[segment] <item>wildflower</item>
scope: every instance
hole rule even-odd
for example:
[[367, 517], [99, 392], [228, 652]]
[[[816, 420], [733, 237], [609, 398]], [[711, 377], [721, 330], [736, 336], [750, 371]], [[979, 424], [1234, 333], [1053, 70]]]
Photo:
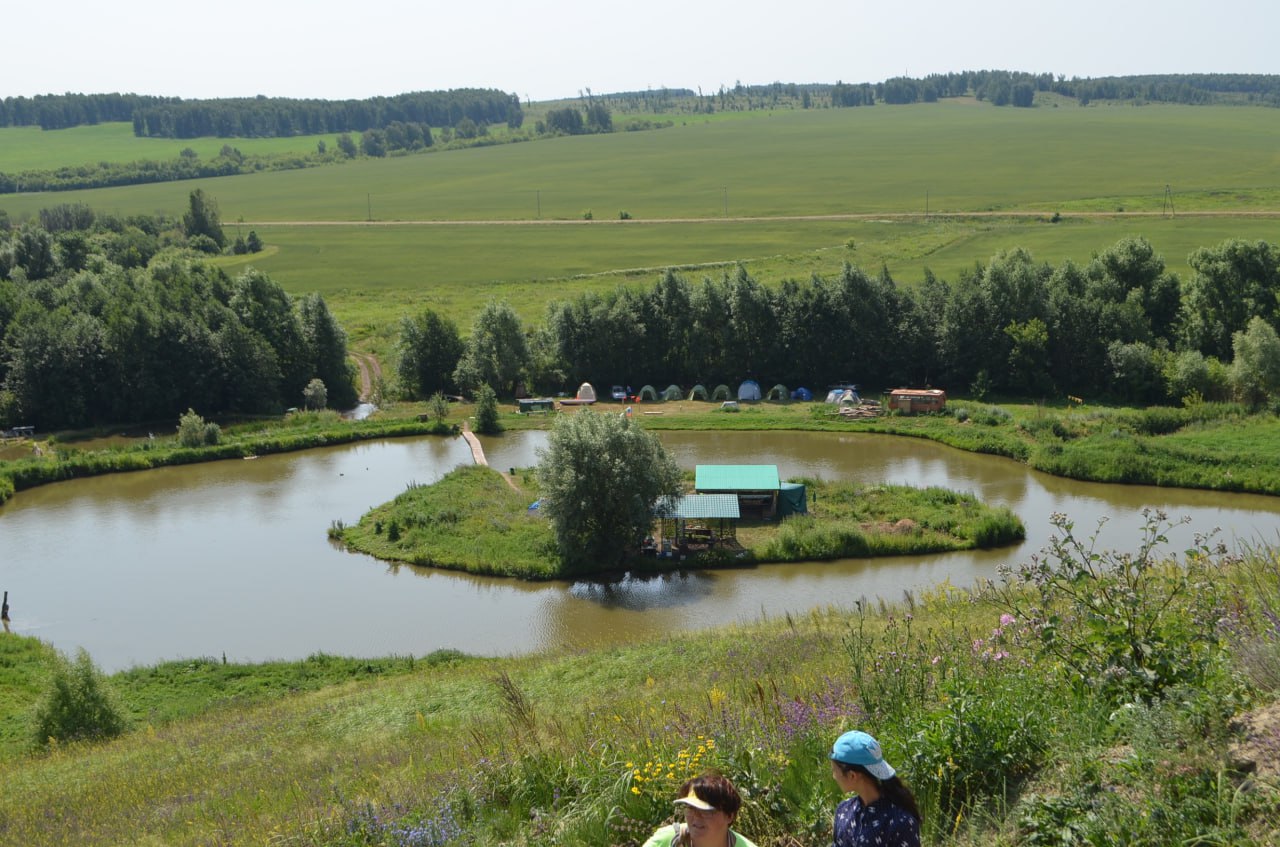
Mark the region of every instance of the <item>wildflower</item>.
[[1016, 623], [1016, 619], [1013, 615], [1006, 613], [1001, 615], [999, 623], [1003, 627]]

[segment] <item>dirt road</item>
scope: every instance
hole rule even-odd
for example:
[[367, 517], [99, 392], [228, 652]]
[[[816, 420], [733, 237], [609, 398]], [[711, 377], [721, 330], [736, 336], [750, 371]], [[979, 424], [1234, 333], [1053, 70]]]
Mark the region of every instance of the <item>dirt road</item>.
[[370, 402], [373, 396], [375, 383], [383, 377], [380, 364], [373, 354], [351, 351], [349, 355], [356, 363], [359, 373], [359, 398], [361, 402]]

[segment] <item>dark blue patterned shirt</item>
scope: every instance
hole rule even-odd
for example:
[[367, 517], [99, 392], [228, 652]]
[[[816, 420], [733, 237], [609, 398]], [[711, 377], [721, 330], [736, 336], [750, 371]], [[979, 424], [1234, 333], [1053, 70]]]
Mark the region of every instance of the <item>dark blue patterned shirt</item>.
[[883, 798], [865, 806], [860, 798], [856, 796], [840, 803], [835, 812], [833, 839], [833, 847], [920, 847], [919, 823], [911, 813]]

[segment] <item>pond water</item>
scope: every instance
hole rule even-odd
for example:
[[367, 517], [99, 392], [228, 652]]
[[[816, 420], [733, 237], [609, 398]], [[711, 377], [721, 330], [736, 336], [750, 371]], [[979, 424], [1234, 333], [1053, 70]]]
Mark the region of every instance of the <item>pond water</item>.
[[[1169, 549], [1184, 550], [1196, 530], [1219, 528], [1228, 544], [1280, 539], [1280, 498], [1073, 482], [1038, 474], [1008, 460], [970, 454], [920, 440], [863, 434], [660, 432], [668, 451], [686, 469], [700, 463], [777, 463], [781, 475], [942, 486], [972, 492], [988, 503], [1010, 506], [1028, 526], [1024, 544], [996, 551], [772, 566], [608, 581], [530, 583], [384, 563], [331, 545], [325, 533], [332, 520], [351, 522], [413, 483], [430, 483], [471, 456], [462, 438], [420, 438], [364, 443], [279, 455], [69, 481], [21, 492], [0, 510], [0, 589], [9, 591], [13, 631], [40, 637], [67, 652], [83, 646], [106, 671], [182, 657], [224, 656], [231, 661], [298, 659], [319, 651], [355, 656], [420, 655], [442, 647], [489, 655], [515, 654], [562, 646], [615, 643], [655, 633], [694, 629], [882, 597], [891, 601], [945, 580], [962, 587], [994, 575], [1001, 564], [1025, 561], [1050, 539], [1050, 514], [1063, 511], [1076, 522], [1077, 534], [1089, 534], [1104, 517], [1103, 545], [1131, 550], [1138, 542], [1144, 507], [1192, 517], [1192, 526], [1177, 530]], [[522, 432], [482, 439], [491, 465], [501, 468], [532, 466], [546, 433]]]

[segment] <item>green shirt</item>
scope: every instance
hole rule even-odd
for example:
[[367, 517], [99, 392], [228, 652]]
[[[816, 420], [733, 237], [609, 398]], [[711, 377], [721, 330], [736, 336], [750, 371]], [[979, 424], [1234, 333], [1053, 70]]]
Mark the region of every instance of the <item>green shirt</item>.
[[[673, 847], [682, 843], [679, 839], [685, 832], [686, 824], [676, 823], [660, 828], [642, 847]], [[729, 833], [730, 839], [730, 847], [756, 847], [755, 843], [730, 829]]]

